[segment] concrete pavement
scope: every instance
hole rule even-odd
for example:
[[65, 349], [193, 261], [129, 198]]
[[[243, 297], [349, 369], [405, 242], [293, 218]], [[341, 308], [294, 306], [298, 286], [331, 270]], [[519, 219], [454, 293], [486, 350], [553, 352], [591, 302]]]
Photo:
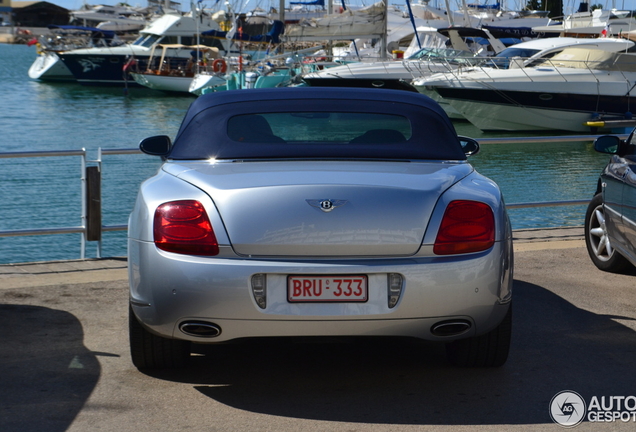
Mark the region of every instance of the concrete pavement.
[[[568, 229], [515, 231], [514, 337], [508, 362], [499, 369], [462, 369], [447, 365], [442, 345], [414, 341], [373, 339], [351, 340], [346, 343], [270, 341], [245, 345], [229, 345], [200, 350], [187, 370], [141, 373], [132, 366], [128, 353], [126, 260], [117, 259], [0, 265], [0, 431], [21, 431], [269, 431], [560, 431], [549, 415], [550, 402], [557, 393], [567, 390], [578, 392], [588, 404], [595, 399], [623, 400], [636, 395], [636, 272], [619, 275], [597, 271], [586, 254], [581, 229]], [[635, 430], [636, 421], [595, 422], [588, 419], [573, 430], [590, 431]]]

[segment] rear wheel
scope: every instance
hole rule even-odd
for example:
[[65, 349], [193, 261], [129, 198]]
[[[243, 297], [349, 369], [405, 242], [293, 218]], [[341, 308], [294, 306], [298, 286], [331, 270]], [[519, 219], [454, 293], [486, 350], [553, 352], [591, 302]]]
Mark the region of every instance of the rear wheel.
[[585, 220], [585, 237], [587, 250], [590, 257], [595, 266], [601, 270], [611, 272], [619, 272], [627, 269], [630, 265], [629, 261], [621, 255], [611, 246], [606, 226], [602, 194], [598, 193], [591, 201], [587, 208]]
[[139, 369], [150, 369], [179, 368], [184, 366], [190, 355], [190, 342], [181, 340], [164, 338], [153, 334], [148, 331], [141, 325], [130, 307], [129, 310], [129, 333], [130, 351], [133, 364]]
[[508, 356], [511, 339], [512, 321], [512, 305], [510, 305], [507, 313], [502, 322], [493, 330], [483, 335], [454, 341], [446, 344], [446, 352], [448, 360], [453, 364], [457, 366], [472, 367], [498, 367], [503, 365], [506, 361]]

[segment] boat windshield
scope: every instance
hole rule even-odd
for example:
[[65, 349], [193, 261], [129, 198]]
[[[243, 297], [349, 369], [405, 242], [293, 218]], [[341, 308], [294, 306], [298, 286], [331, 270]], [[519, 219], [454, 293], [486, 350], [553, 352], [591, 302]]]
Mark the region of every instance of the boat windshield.
[[492, 58], [491, 61], [496, 67], [501, 69], [505, 69], [509, 68], [510, 63], [510, 59], [514, 57], [518, 58], [527, 59], [541, 51], [537, 49], [521, 48], [510, 47], [505, 49]]
[[468, 51], [445, 48], [423, 48], [407, 58], [410, 60], [445, 61], [454, 63], [467, 64], [471, 64], [471, 65], [480, 63], [484, 60], [481, 58], [476, 58], [472, 52]]

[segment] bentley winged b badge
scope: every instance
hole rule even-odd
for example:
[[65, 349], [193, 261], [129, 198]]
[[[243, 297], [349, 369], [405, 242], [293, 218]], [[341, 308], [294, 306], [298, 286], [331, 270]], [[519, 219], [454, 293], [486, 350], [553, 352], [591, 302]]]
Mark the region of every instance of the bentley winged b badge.
[[307, 199], [306, 201], [308, 204], [321, 210], [324, 212], [330, 212], [336, 208], [344, 205], [349, 201], [345, 200], [317, 199]]

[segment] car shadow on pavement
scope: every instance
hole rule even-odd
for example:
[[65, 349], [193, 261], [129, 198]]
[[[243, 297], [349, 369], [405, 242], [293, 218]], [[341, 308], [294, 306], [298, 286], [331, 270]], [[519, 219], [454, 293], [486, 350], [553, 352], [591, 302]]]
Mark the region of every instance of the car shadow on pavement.
[[100, 375], [101, 367], [94, 354], [83, 345], [84, 334], [81, 324], [77, 318], [68, 312], [36, 306], [0, 304], [0, 382], [0, 431], [36, 431], [59, 432], [67, 430], [82, 408], [95, 387]]
[[274, 341], [210, 347], [204, 350], [205, 355], [193, 356], [190, 368], [182, 371], [162, 371], [151, 374], [156, 378], [192, 384], [203, 395], [237, 409], [285, 417], [331, 421], [388, 424], [445, 425], [512, 424], [550, 424], [549, 402], [560, 391], [569, 390], [577, 392], [587, 401], [593, 396], [632, 395], [636, 386], [636, 331], [615, 321], [616, 317], [598, 315], [577, 307], [542, 287], [516, 280], [513, 320], [513, 341], [508, 362], [501, 368], [489, 369], [453, 367], [447, 363], [442, 345], [409, 340], [381, 339], [357, 339], [349, 343], [296, 343], [288, 341]]

